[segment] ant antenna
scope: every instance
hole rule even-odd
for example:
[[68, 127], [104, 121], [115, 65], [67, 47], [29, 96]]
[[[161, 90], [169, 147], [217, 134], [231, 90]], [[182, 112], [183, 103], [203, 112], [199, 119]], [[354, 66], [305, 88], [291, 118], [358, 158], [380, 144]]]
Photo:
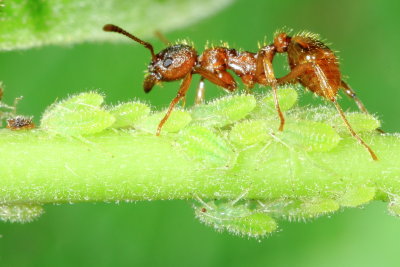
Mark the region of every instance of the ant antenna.
[[115, 25], [111, 24], [106, 24], [103, 28], [104, 31], [109, 32], [116, 32], [124, 35], [130, 38], [146, 47], [146, 48], [150, 50], [152, 57], [153, 60], [156, 58], [153, 47], [150, 43], [144, 41], [131, 34], [119, 27]]

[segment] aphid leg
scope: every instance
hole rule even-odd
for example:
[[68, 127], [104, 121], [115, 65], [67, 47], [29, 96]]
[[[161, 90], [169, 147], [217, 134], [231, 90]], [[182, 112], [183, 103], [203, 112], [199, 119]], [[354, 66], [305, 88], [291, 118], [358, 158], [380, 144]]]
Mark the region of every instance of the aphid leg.
[[165, 122], [166, 122], [170, 115], [175, 105], [184, 97], [185, 97], [187, 90], [189, 89], [192, 78], [192, 73], [189, 72], [184, 78], [176, 97], [172, 100], [170, 104], [167, 112], [164, 117], [160, 122], [157, 129], [156, 135], [159, 136], [162, 128]]
[[233, 206], [247, 195], [249, 191], [249, 189], [247, 189], [243, 191], [237, 198], [232, 200], [230, 203], [231, 206]]
[[341, 81], [341, 84], [342, 88], [346, 95], [353, 99], [357, 105], [359, 109], [363, 112], [367, 114], [369, 114], [369, 113], [361, 101], [357, 96], [355, 92], [348, 84], [343, 81]]
[[272, 87], [275, 106], [275, 108], [280, 118], [280, 122], [279, 131], [283, 131], [285, 120], [284, 116], [280, 108], [277, 93], [277, 80], [273, 70], [272, 61], [276, 53], [276, 49], [274, 45], [270, 45], [265, 47], [258, 52], [257, 59], [256, 73], [256, 77], [260, 77], [260, 74], [264, 71], [266, 79], [267, 85], [270, 85]]
[[346, 125], [352, 136], [358, 140], [360, 144], [361, 144], [367, 149], [371, 156], [373, 160], [377, 161], [378, 159], [375, 153], [374, 152], [363, 140], [353, 129], [347, 119], [342, 109], [339, 104], [338, 104], [336, 99], [332, 101], [334, 104], [340, 115], [342, 119]]
[[155, 32], [154, 30], [154, 35], [162, 42], [167, 46], [171, 46], [171, 42], [167, 39], [165, 35], [160, 32], [161, 31], [156, 30]]
[[222, 87], [230, 92], [232, 92], [236, 90], [237, 86], [236, 82], [232, 76], [231, 74], [230, 74], [226, 71], [220, 71], [217, 73], [213, 73], [205, 69], [200, 67], [196, 67], [195, 69], [194, 67], [194, 72], [199, 74], [206, 79], [210, 81], [218, 86]]
[[205, 99], [205, 87], [204, 78], [205, 77], [201, 76], [198, 87], [197, 86], [195, 100], [195, 105], [199, 105], [203, 103], [204, 103]]

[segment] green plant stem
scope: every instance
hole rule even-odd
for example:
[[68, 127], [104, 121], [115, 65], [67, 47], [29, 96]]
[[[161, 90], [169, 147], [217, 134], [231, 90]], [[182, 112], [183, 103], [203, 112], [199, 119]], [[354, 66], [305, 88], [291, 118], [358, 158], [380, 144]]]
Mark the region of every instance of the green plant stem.
[[182, 151], [175, 141], [178, 135], [169, 134], [159, 137], [149, 134], [139, 134], [134, 131], [110, 130], [83, 139], [58, 137], [52, 137], [43, 131], [15, 132], [4, 129], [0, 131], [0, 149], [1, 153], [0, 170], [0, 202], [5, 204], [82, 202], [87, 201], [115, 201], [169, 199], [190, 199], [197, 195], [203, 198], [235, 198], [243, 192], [248, 191], [246, 198], [265, 198], [313, 196], [332, 197], [352, 186], [373, 186], [382, 191], [396, 194], [400, 194], [400, 136], [374, 134], [364, 137], [378, 155], [380, 161], [374, 162], [366, 151], [350, 137], [344, 138], [337, 147], [328, 152], [301, 153], [278, 142], [268, 145], [254, 145], [241, 150], [234, 148], [236, 158], [227, 166], [214, 167], [192, 159]]

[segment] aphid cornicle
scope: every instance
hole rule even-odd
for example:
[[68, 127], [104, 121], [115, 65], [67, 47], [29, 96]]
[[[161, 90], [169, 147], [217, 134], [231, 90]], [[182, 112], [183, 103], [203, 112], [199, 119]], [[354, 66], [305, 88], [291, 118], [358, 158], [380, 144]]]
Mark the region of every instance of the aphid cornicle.
[[[143, 87], [146, 93], [151, 91], [155, 84], [167, 81], [183, 80], [176, 96], [171, 102], [167, 112], [158, 125], [156, 135], [160, 135], [161, 129], [175, 106], [180, 100], [184, 98], [191, 82], [193, 73], [201, 76], [195, 102], [200, 104], [204, 99], [204, 78], [230, 92], [234, 91], [237, 87], [237, 83], [228, 70], [230, 70], [241, 79], [249, 91], [256, 84], [271, 86], [273, 91], [275, 106], [280, 119], [279, 131], [283, 131], [285, 121], [284, 116], [280, 108], [277, 96], [277, 86], [287, 83], [300, 83], [309, 90], [331, 101], [335, 106], [351, 134], [355, 138], [366, 148], [374, 160], [378, 159], [373, 150], [355, 132], [347, 120], [343, 111], [337, 101], [337, 94], [339, 89], [344, 89], [345, 93], [355, 101], [361, 111], [368, 113], [361, 101], [357, 98], [355, 92], [342, 80], [337, 57], [331, 50], [314, 35], [303, 33], [291, 37], [284, 33], [280, 33], [276, 35], [272, 44], [263, 47], [256, 53], [232, 49], [224, 47], [215, 47], [207, 49], [199, 56], [193, 47], [183, 44], [172, 45], [156, 54], [151, 44], [140, 39], [117, 26], [108, 24], [103, 27], [104, 31], [120, 33], [143, 45], [150, 50], [152, 58], [148, 68], [148, 74], [145, 79]], [[275, 78], [272, 62], [276, 53], [287, 53], [291, 72], [282, 78]]]

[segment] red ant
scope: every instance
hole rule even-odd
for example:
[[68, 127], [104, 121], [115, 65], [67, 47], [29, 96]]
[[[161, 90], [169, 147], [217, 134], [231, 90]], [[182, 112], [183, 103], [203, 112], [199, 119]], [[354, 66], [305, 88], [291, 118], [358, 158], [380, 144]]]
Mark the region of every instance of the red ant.
[[[256, 53], [220, 47], [206, 49], [200, 56], [193, 47], [183, 44], [178, 44], [170, 46], [156, 54], [151, 44], [136, 37], [115, 25], [108, 24], [103, 27], [104, 31], [120, 33], [143, 45], [150, 50], [152, 58], [148, 68], [149, 73], [146, 77], [143, 86], [146, 93], [150, 92], [155, 84], [165, 81], [183, 80], [176, 97], [171, 101], [168, 111], [158, 126], [156, 134], [158, 136], [174, 107], [180, 100], [184, 98], [191, 82], [193, 73], [201, 75], [200, 84], [195, 102], [200, 104], [204, 100], [204, 84], [202, 80], [206, 79], [230, 92], [236, 89], [237, 85], [233, 77], [227, 70], [231, 70], [242, 79], [243, 84], [250, 90], [256, 84], [271, 86], [273, 91], [275, 106], [280, 119], [279, 131], [283, 131], [285, 120], [277, 98], [277, 87], [282, 84], [289, 83], [300, 83], [309, 90], [329, 100], [333, 103], [350, 132], [368, 151], [374, 160], [378, 159], [373, 150], [358, 136], [349, 123], [342, 109], [337, 101], [337, 94], [340, 88], [356, 102], [361, 111], [368, 113], [361, 101], [357, 98], [355, 92], [342, 80], [337, 57], [332, 50], [319, 40], [316, 35], [304, 33], [291, 37], [284, 33], [277, 34], [272, 44], [263, 47]], [[287, 53], [291, 72], [282, 78], [275, 78], [272, 62], [276, 53]]]

